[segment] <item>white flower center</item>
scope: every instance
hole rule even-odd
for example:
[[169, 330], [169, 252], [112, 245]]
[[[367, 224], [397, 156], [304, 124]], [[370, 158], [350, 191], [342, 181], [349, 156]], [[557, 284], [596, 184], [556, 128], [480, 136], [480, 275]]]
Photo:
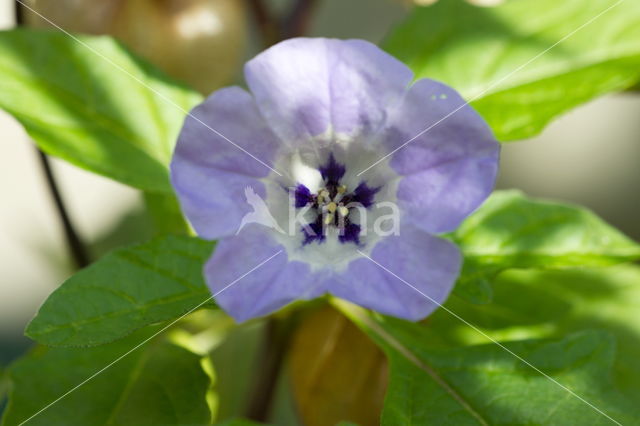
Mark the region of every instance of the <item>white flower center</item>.
[[326, 269], [336, 271], [344, 270], [352, 260], [362, 257], [359, 251], [370, 253], [377, 242], [385, 236], [379, 231], [384, 229], [384, 219], [392, 213], [399, 215], [397, 209], [390, 209], [387, 205], [395, 205], [398, 176], [385, 160], [359, 177], [358, 174], [371, 164], [379, 160], [384, 155], [361, 144], [352, 143], [345, 147], [335, 144], [322, 148], [321, 152], [314, 150], [298, 150], [282, 154], [276, 164], [276, 169], [284, 173], [284, 178], [273, 173], [263, 180], [267, 188], [267, 196], [265, 201], [277, 223], [286, 232], [282, 233], [271, 231], [274, 238], [285, 247], [290, 260], [308, 263], [315, 270]]

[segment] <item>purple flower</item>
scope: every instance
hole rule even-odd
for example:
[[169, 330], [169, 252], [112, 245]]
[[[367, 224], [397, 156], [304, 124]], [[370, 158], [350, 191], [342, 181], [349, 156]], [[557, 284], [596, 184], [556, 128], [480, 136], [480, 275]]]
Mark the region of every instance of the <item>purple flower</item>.
[[[379, 312], [413, 320], [424, 318], [448, 297], [459, 271], [462, 256], [452, 243], [434, 235], [454, 230], [490, 194], [497, 174], [499, 147], [485, 121], [452, 89], [434, 80], [422, 79], [412, 83], [413, 73], [403, 64], [368, 42], [357, 40], [311, 39], [297, 38], [275, 45], [245, 64], [245, 77], [250, 91], [235, 86], [219, 90], [192, 111], [181, 131], [171, 166], [172, 181], [185, 214], [201, 238], [220, 240], [205, 268], [206, 281], [214, 294], [236, 281], [216, 297], [218, 304], [240, 322], [272, 312], [293, 301], [309, 299], [328, 293]], [[397, 278], [395, 274], [434, 300], [427, 299]], [[247, 273], [266, 260], [256, 271]]]

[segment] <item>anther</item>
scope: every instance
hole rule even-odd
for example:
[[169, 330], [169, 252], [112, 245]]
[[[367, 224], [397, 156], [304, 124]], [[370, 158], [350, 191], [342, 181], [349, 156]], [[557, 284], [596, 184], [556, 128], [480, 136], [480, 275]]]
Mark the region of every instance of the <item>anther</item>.
[[328, 213], [324, 218], [324, 222], [326, 225], [331, 224], [334, 220], [334, 214], [332, 213]]
[[325, 189], [322, 189], [318, 194], [317, 201], [318, 199], [318, 204], [321, 205], [323, 204], [325, 199], [328, 200], [330, 200], [330, 196], [329, 192]]

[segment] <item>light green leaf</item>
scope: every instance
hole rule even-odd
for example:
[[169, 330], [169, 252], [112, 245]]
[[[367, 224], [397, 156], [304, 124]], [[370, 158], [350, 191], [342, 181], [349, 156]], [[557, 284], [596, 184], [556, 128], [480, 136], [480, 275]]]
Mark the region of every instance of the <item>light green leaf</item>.
[[[171, 424], [209, 424], [212, 418], [204, 398], [210, 381], [200, 365], [200, 357], [184, 349], [167, 343], [159, 337], [148, 342], [125, 357], [28, 421], [27, 425], [138, 425]], [[13, 386], [8, 407], [2, 422], [3, 426], [20, 424], [142, 342], [150, 333], [146, 330], [113, 344], [92, 348], [39, 348], [31, 354], [15, 363], [10, 372]]]
[[202, 265], [212, 251], [212, 243], [189, 237], [165, 236], [144, 244], [116, 250], [70, 278], [51, 294], [27, 328], [26, 335], [41, 343], [54, 346], [86, 346], [106, 343], [122, 337], [146, 325], [161, 321], [172, 320], [194, 308], [211, 296], [202, 276]]
[[155, 230], [158, 235], [166, 234], [185, 235], [189, 235], [189, 227], [182, 212], [177, 198], [173, 195], [161, 194], [146, 192], [144, 195], [146, 210]]
[[456, 287], [456, 294], [477, 302], [487, 302], [490, 297], [488, 282], [500, 271], [511, 268], [564, 268], [572, 266], [605, 266], [640, 259], [640, 246], [584, 208], [553, 202], [529, 199], [516, 191], [496, 191], [481, 208], [465, 221], [453, 235], [453, 239], [460, 247], [464, 255], [463, 271]]
[[508, 1], [497, 7], [485, 8], [473, 6], [462, 0], [440, 1], [433, 6], [416, 8], [407, 20], [396, 28], [384, 44], [385, 49], [410, 66], [418, 78], [427, 77], [447, 83], [462, 93], [489, 123], [500, 141], [528, 138], [541, 131], [548, 122], [563, 112], [603, 94], [628, 88], [640, 79], [640, 3], [636, 1], [596, 0], [526, 0]]
[[79, 36], [75, 39], [59, 31], [21, 30], [0, 32], [0, 107], [15, 117], [25, 128], [41, 149], [83, 168], [144, 190], [171, 193], [171, 188], [168, 177], [168, 165], [178, 133], [187, 112], [202, 99], [198, 93], [174, 82], [150, 65], [133, 55], [120, 44], [109, 37]]
[[[615, 336], [618, 346], [614, 377], [620, 390], [633, 397], [640, 407], [640, 318], [637, 313], [640, 302], [640, 267], [633, 265], [619, 265], [611, 268], [597, 269], [582, 268], [558, 271], [509, 271], [500, 275], [494, 282], [495, 297], [492, 303], [487, 305], [470, 304], [454, 298], [450, 299], [446, 306], [479, 328], [494, 339], [513, 339], [554, 337], [589, 328], [603, 329]], [[474, 331], [445, 311], [437, 311], [429, 320], [430, 328], [436, 329], [439, 335], [447, 339], [446, 345], [476, 344], [487, 342], [487, 338]]]
[[[613, 423], [608, 416], [624, 424], [632, 424], [639, 412], [614, 389], [610, 376], [615, 350], [614, 340], [607, 334], [600, 332], [587, 332], [571, 335], [560, 341], [536, 340], [504, 343], [504, 346], [562, 385], [556, 383], [523, 363], [504, 349], [495, 344], [448, 348], [432, 348], [423, 326], [396, 319], [382, 317], [336, 301], [337, 306], [378, 343], [388, 356], [390, 363], [390, 381], [382, 417], [382, 425], [503, 424], [530, 424], [559, 425], [571, 424], [608, 425]], [[606, 414], [604, 415], [567, 391], [564, 386]]]

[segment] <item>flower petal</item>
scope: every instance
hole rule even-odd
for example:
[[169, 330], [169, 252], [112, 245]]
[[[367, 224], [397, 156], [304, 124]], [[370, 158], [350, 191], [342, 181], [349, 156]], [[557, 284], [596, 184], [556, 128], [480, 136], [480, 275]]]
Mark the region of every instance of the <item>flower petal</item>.
[[360, 40], [349, 40], [296, 38], [284, 41], [270, 48], [247, 63], [245, 67], [245, 77], [262, 113], [277, 134], [287, 143], [304, 142], [310, 138], [328, 132], [346, 134], [365, 134], [378, 128], [384, 123], [388, 111], [401, 98], [413, 77], [409, 68], [371, 43]]
[[206, 281], [217, 303], [230, 315], [239, 322], [268, 314], [295, 300], [307, 300], [320, 296], [324, 291], [312, 274], [308, 264], [297, 261], [289, 261], [283, 247], [274, 240], [267, 230], [259, 225], [251, 225], [235, 236], [226, 238], [218, 243], [213, 255], [204, 268]]
[[461, 266], [461, 257], [458, 248], [450, 242], [409, 226], [402, 226], [400, 235], [387, 237], [376, 245], [370, 255], [371, 259], [364, 257], [351, 262], [347, 270], [338, 277], [330, 286], [329, 290], [332, 294], [367, 308], [386, 314], [411, 320], [419, 320], [427, 316], [446, 300], [453, 287]]
[[271, 170], [279, 143], [260, 115], [250, 94], [238, 87], [229, 87], [216, 92], [203, 103], [196, 107], [186, 119], [180, 134], [171, 164], [171, 178], [184, 212], [199, 235], [205, 238], [215, 239], [236, 232], [243, 216], [251, 211], [251, 207], [245, 200], [245, 188], [250, 188], [264, 199], [265, 191], [264, 185], [257, 179], [267, 176]]
[[397, 196], [400, 207], [407, 213], [409, 221], [430, 233], [439, 233], [452, 231], [474, 210], [486, 199], [493, 189], [498, 170], [499, 146], [487, 124], [452, 88], [432, 80], [422, 79], [413, 85], [402, 103], [394, 113], [384, 134], [384, 142], [390, 152], [398, 150], [392, 155], [390, 165], [402, 178], [399, 184]]

